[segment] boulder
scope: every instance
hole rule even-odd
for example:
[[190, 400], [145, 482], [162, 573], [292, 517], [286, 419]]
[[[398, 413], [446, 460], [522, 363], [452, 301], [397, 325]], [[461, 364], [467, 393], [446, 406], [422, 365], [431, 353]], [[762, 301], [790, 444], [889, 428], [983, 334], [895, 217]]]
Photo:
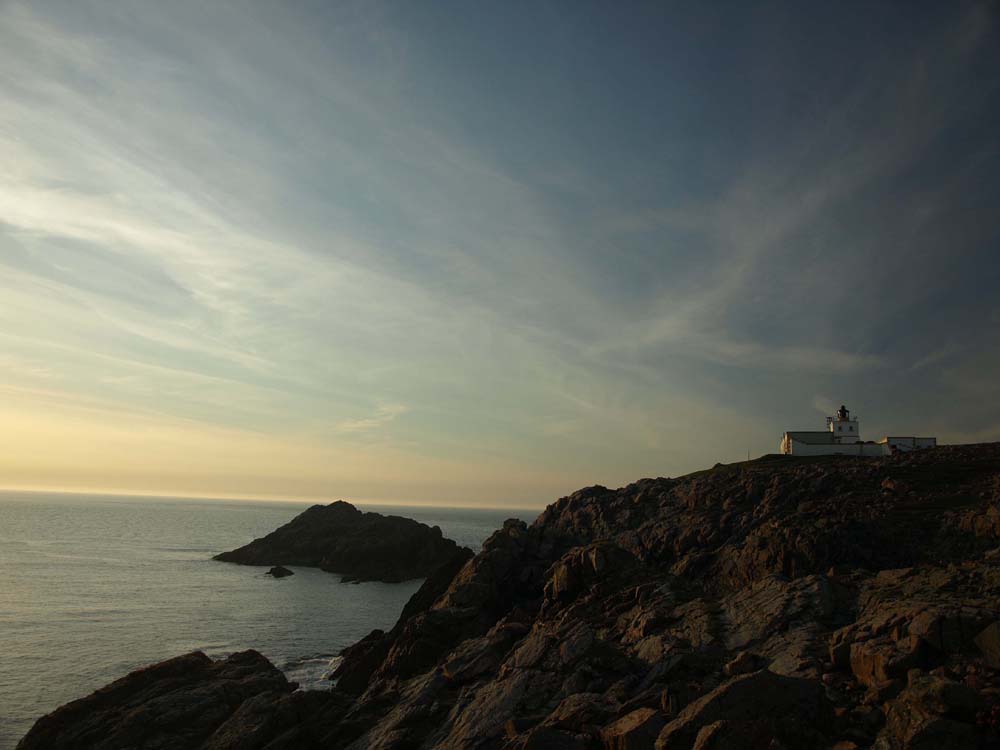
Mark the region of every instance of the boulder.
[[859, 682], [863, 685], [871, 687], [895, 678], [905, 677], [909, 670], [924, 663], [920, 640], [915, 639], [907, 642], [901, 646], [887, 636], [860, 642], [853, 643], [850, 647], [850, 668]]
[[549, 715], [544, 720], [544, 724], [560, 728], [571, 728], [580, 729], [597, 727], [606, 724], [609, 717], [617, 712], [618, 704], [597, 693], [578, 692], [570, 695], [563, 699]]
[[540, 726], [530, 731], [523, 746], [523, 750], [589, 750], [592, 746], [591, 738], [585, 734], [575, 733], [558, 729], [548, 726]]
[[916, 670], [911, 675], [910, 684], [889, 706], [884, 727], [875, 745], [879, 750], [930, 750], [940, 748], [952, 750], [974, 750], [979, 744], [974, 723], [977, 713], [984, 705], [983, 699], [973, 690], [960, 683], [932, 675], [923, 674]]
[[821, 684], [815, 681], [778, 675], [767, 671], [760, 671], [731, 679], [685, 708], [660, 733], [656, 743], [656, 750], [692, 750], [703, 727], [720, 721], [750, 722], [765, 721], [773, 735], [787, 742], [816, 736], [832, 723], [832, 710]]
[[256, 651], [245, 651], [215, 662], [200, 651], [187, 654], [135, 671], [86, 697], [70, 703], [39, 719], [17, 746], [18, 750], [79, 750], [83, 748], [169, 747], [181, 750], [205, 747], [235, 747], [234, 738], [276, 732], [286, 724], [290, 728], [296, 721], [295, 711], [283, 711], [295, 686], [287, 681], [282, 673]]
[[974, 642], [989, 666], [996, 668], [1000, 668], [1000, 621], [994, 621], [978, 633], [974, 638]]
[[544, 592], [547, 603], [564, 602], [571, 599], [595, 583], [627, 570], [634, 562], [634, 558], [629, 552], [614, 544], [603, 542], [572, 550], [565, 555], [550, 569]]
[[723, 673], [730, 677], [748, 673], [761, 669], [766, 665], [766, 661], [759, 656], [748, 651], [741, 651], [723, 667]]
[[756, 720], [720, 720], [703, 727], [699, 732], [694, 743], [693, 750], [769, 750], [772, 746], [773, 735], [766, 721]]
[[267, 571], [267, 574], [275, 578], [281, 578], [294, 575], [294, 571], [279, 565], [271, 568]]
[[666, 721], [662, 714], [654, 708], [640, 708], [624, 716], [601, 730], [601, 737], [607, 750], [653, 750], [656, 740]]

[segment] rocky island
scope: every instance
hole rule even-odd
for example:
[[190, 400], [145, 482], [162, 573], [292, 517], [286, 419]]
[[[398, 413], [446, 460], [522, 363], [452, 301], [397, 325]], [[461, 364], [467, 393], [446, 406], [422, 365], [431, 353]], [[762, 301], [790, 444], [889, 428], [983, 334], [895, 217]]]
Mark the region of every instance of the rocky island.
[[646, 479], [616, 490], [588, 487], [554, 503], [530, 526], [512, 520], [494, 534], [472, 560], [454, 559], [427, 578], [390, 632], [376, 631], [346, 650], [330, 691], [297, 691], [261, 655], [249, 651], [215, 662], [197, 652], [140, 670], [37, 721], [19, 750], [117, 747], [226, 748], [453, 748], [677, 750], [774, 749], [970, 750], [997, 746], [1000, 712], [1000, 444], [945, 447], [881, 458], [768, 457], [672, 479]]
[[467, 559], [472, 553], [443, 537], [440, 527], [431, 527], [408, 518], [360, 511], [348, 502], [339, 501], [326, 505], [314, 505], [277, 530], [238, 549], [216, 555], [215, 560], [258, 566], [300, 566], [315, 567], [342, 575], [344, 581], [373, 581], [396, 582], [425, 577], [457, 556]]

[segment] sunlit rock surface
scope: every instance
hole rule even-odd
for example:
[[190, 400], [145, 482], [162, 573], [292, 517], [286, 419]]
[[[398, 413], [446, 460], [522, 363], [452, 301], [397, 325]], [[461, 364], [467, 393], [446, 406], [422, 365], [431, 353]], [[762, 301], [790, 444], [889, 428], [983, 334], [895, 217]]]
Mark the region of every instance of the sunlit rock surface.
[[[249, 684], [219, 691], [227, 662], [207, 663], [201, 656], [181, 683], [161, 663], [138, 682], [128, 676], [85, 712], [71, 704], [40, 720], [20, 747], [119, 747], [92, 730], [98, 720], [136, 747], [373, 748], [604, 748], [708, 750], [712, 748], [977, 748], [996, 743], [1000, 707], [1000, 524], [1000, 443], [936, 449], [876, 459], [768, 457], [675, 479], [647, 479], [617, 490], [589, 487], [551, 505], [532, 526], [508, 521], [472, 560], [456, 556], [423, 584], [391, 632], [376, 631], [346, 651], [331, 692], [295, 693], [257, 660]], [[204, 715], [195, 726], [177, 719], [199, 704]]]

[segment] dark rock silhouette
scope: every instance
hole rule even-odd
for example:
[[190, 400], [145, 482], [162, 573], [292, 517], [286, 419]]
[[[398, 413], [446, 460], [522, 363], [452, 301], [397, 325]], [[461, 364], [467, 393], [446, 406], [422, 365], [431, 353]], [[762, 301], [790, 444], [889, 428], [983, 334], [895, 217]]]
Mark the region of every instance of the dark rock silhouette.
[[[199, 663], [183, 682], [162, 665], [113, 684], [99, 702], [85, 698], [39, 720], [20, 748], [112, 747], [95, 728], [100, 717], [108, 736], [127, 738], [130, 746], [301, 748], [532, 748], [698, 750], [730, 748], [876, 748], [880, 750], [992, 747], [1000, 740], [1000, 524], [1000, 444], [947, 447], [875, 459], [769, 457], [673, 479], [646, 479], [618, 490], [590, 487], [552, 504], [532, 526], [508, 521], [472, 560], [458, 555], [425, 582], [390, 632], [376, 631], [344, 652], [333, 691], [292, 693], [257, 660], [246, 689], [218, 690], [227, 662]], [[194, 728], [178, 719], [183, 705], [205, 707]]]
[[267, 574], [275, 578], [281, 578], [294, 575], [293, 571], [280, 565], [272, 567], [268, 570]]
[[324, 506], [318, 505], [311, 507], [277, 530], [238, 549], [216, 555], [214, 559], [248, 565], [282, 566], [287, 565], [314, 567], [342, 575], [345, 581], [361, 581], [372, 580], [395, 582], [426, 577], [455, 556], [460, 549], [453, 541], [443, 537], [440, 528], [428, 526], [411, 519], [361, 511], [348, 503], [340, 501]]
[[256, 650], [235, 654], [223, 661], [213, 661], [198, 651], [135, 671], [86, 697], [68, 704], [39, 720], [18, 748], [93, 748], [156, 747], [187, 748], [236, 746], [230, 740], [241, 736], [251, 737], [255, 726], [272, 728], [278, 726], [282, 710], [292, 702], [293, 685]]

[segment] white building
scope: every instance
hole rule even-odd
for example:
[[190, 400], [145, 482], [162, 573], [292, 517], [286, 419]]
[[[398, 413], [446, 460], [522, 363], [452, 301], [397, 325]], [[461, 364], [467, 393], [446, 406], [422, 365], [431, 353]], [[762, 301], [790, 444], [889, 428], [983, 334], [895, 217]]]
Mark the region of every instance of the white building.
[[785, 432], [780, 445], [780, 453], [788, 455], [826, 455], [831, 454], [869, 456], [880, 456], [902, 451], [907, 451], [937, 446], [935, 437], [892, 437], [888, 436], [877, 442], [861, 440], [857, 417], [852, 418], [849, 411], [842, 405], [834, 417], [827, 417], [827, 429], [823, 431], [799, 431]]

